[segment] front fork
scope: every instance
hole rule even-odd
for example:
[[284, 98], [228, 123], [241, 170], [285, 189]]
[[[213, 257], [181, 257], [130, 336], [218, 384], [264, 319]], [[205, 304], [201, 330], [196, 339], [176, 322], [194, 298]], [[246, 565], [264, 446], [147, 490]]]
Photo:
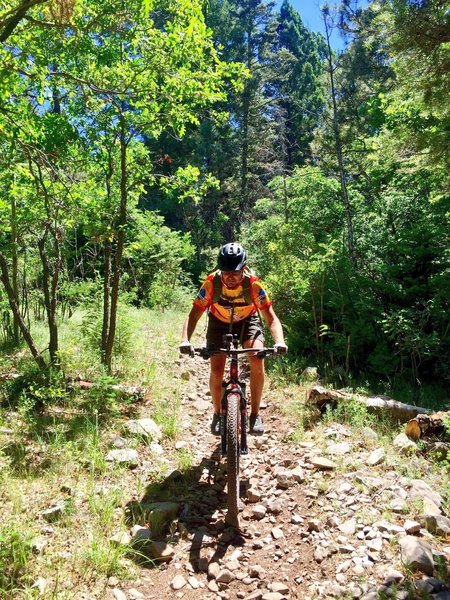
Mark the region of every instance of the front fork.
[[234, 384], [229, 386], [225, 383], [221, 383], [224, 390], [221, 403], [220, 423], [221, 445], [221, 451], [222, 455], [226, 455], [227, 451], [226, 421], [227, 415], [227, 392], [240, 393], [240, 416], [241, 420], [240, 425], [240, 454], [244, 455], [248, 454], [247, 437], [247, 431], [248, 419], [246, 395], [246, 384], [241, 382], [240, 387]]

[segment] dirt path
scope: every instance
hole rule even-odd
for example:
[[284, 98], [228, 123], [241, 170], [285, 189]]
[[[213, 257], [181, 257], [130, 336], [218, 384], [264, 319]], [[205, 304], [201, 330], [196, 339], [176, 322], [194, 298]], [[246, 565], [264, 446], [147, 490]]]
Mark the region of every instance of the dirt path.
[[[427, 501], [432, 501], [444, 520], [442, 497], [425, 483], [422, 487], [413, 478], [403, 476], [398, 451], [391, 455], [379, 443], [376, 433], [367, 429], [364, 439], [356, 439], [350, 428], [334, 423], [310, 433], [304, 441], [296, 444], [286, 441], [288, 431], [294, 424], [271, 404], [262, 410], [267, 433], [260, 437], [249, 436], [249, 455], [241, 458], [241, 512], [242, 534], [225, 526], [226, 502], [225, 461], [219, 455], [217, 438], [210, 435], [211, 403], [207, 387], [208, 364], [197, 358], [179, 365], [188, 381], [181, 408], [183, 432], [176, 444], [178, 451], [189, 453], [191, 465], [182, 472], [175, 471], [153, 492], [152, 500], [175, 500], [180, 503], [178, 520], [168, 540], [173, 554], [170, 561], [152, 569], [142, 569], [140, 580], [119, 588], [111, 581], [110, 597], [118, 599], [147, 599], [154, 598], [276, 600], [299, 598], [305, 600], [322, 597], [375, 599], [384, 597], [405, 598], [427, 597], [450, 600], [450, 588], [446, 584], [446, 565], [450, 558], [450, 538], [430, 533], [416, 517]], [[403, 542], [409, 538], [429, 548], [431, 567], [422, 556], [416, 576], [405, 579]], [[419, 497], [422, 506], [412, 514]], [[448, 518], [441, 526], [450, 525]]]

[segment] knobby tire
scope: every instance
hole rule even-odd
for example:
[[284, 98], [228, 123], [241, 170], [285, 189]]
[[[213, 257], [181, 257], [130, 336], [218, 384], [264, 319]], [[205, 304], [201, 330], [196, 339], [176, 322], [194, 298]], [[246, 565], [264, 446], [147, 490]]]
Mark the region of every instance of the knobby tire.
[[226, 425], [227, 445], [227, 490], [228, 508], [226, 522], [230, 525], [237, 528], [239, 525], [239, 456], [239, 438], [238, 434], [239, 430], [238, 426], [239, 420], [239, 405], [240, 399], [237, 394], [230, 394], [227, 400], [227, 421]]

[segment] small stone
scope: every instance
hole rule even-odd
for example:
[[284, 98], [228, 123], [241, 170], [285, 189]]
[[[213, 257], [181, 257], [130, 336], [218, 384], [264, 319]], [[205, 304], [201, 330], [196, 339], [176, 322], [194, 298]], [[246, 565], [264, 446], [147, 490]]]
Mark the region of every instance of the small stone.
[[128, 432], [132, 434], [141, 436], [156, 441], [162, 439], [162, 432], [161, 428], [157, 425], [153, 419], [147, 418], [142, 419], [134, 420], [129, 420], [123, 424], [123, 428]]
[[260, 565], [258, 564], [257, 564], [250, 567], [249, 566], [248, 573], [249, 577], [254, 578], [264, 579], [266, 574], [266, 569]]
[[367, 465], [370, 466], [376, 466], [380, 464], [384, 461], [386, 456], [385, 451], [383, 448], [379, 448], [371, 452], [367, 461]]
[[304, 519], [299, 515], [295, 514], [291, 516], [290, 522], [293, 524], [299, 524], [303, 523]]
[[431, 499], [427, 497], [423, 497], [423, 510], [424, 514], [437, 516], [441, 515], [441, 511], [438, 505]]
[[336, 468], [336, 464], [332, 461], [323, 457], [314, 457], [310, 459], [310, 462], [313, 466], [314, 467], [319, 470], [332, 470]]
[[351, 447], [349, 443], [347, 442], [339, 442], [341, 443], [332, 444], [328, 446], [326, 451], [327, 453], [332, 455], [341, 456], [347, 454], [351, 452]]
[[307, 530], [310, 532], [318, 532], [322, 529], [322, 524], [320, 520], [316, 519], [311, 519], [307, 524]]
[[113, 595], [115, 600], [127, 600], [127, 598], [124, 592], [121, 590], [117, 588], [114, 588], [112, 591]]
[[134, 525], [131, 531], [132, 535], [131, 544], [136, 547], [141, 547], [147, 545], [151, 541], [152, 533], [150, 529], [139, 525]]
[[419, 571], [431, 576], [434, 570], [434, 563], [432, 549], [427, 543], [412, 536], [405, 536], [399, 540], [402, 562], [407, 565], [410, 565], [414, 571]]
[[244, 600], [261, 600], [263, 595], [263, 592], [260, 590], [256, 590], [247, 596], [245, 596]]
[[271, 588], [272, 592], [277, 592], [282, 594], [286, 594], [289, 593], [289, 587], [284, 583], [279, 582], [276, 582], [272, 583]]
[[369, 441], [376, 442], [378, 439], [378, 435], [374, 430], [369, 427], [363, 427], [361, 431], [361, 435], [362, 437], [365, 441]]
[[393, 570], [389, 571], [384, 581], [384, 584], [389, 586], [390, 585], [394, 583], [399, 583], [403, 581], [404, 577], [402, 573], [396, 570], [392, 569]]
[[396, 498], [390, 502], [389, 506], [392, 511], [396, 513], [407, 513], [408, 511], [408, 504], [403, 499], [399, 498]]
[[286, 505], [286, 502], [281, 498], [271, 498], [267, 503], [267, 510], [269, 513], [276, 514], [280, 514], [284, 509]]
[[41, 513], [42, 517], [48, 522], [53, 522], [60, 518], [64, 512], [65, 508], [65, 504], [63, 500], [54, 503], [50, 508], [46, 510]]
[[217, 574], [216, 581], [219, 583], [223, 583], [227, 584], [234, 580], [235, 578], [233, 574], [227, 569], [223, 569]]
[[428, 514], [421, 518], [423, 522], [426, 529], [431, 533], [438, 536], [443, 537], [450, 535], [450, 519], [441, 515], [430, 515]]
[[187, 583], [186, 579], [181, 575], [176, 575], [178, 576], [175, 576], [170, 585], [171, 585], [172, 589], [176, 591], [182, 589]]
[[284, 537], [284, 534], [281, 528], [273, 528], [271, 531], [271, 533], [272, 537], [276, 540], [280, 539]]
[[283, 600], [286, 598], [285, 595], [282, 594], [277, 592], [267, 592], [269, 593], [265, 593], [262, 597], [262, 600]]
[[299, 466], [295, 467], [292, 471], [291, 469], [291, 474], [294, 480], [299, 483], [303, 483], [305, 479], [304, 473], [302, 468]]
[[220, 565], [216, 562], [211, 562], [208, 567], [208, 576], [211, 578], [216, 579], [221, 570]]
[[196, 577], [192, 576], [188, 578], [188, 582], [192, 589], [197, 589], [200, 587], [200, 583], [198, 579]]
[[406, 520], [403, 525], [403, 527], [407, 534], [418, 534], [421, 528], [421, 524], [419, 522], [412, 520]]
[[377, 552], [381, 551], [382, 547], [382, 538], [376, 538], [367, 542], [367, 548], [372, 551]]
[[246, 496], [249, 502], [252, 503], [256, 503], [260, 502], [262, 498], [262, 494], [258, 491], [256, 489], [249, 487], [246, 492]]
[[111, 536], [110, 540], [113, 545], [118, 546], [124, 546], [129, 545], [131, 541], [131, 537], [129, 533], [127, 532], [121, 532]]
[[409, 495], [411, 499], [419, 498], [423, 499], [428, 497], [436, 506], [440, 508], [443, 502], [442, 496], [438, 493], [433, 490], [425, 481], [416, 479], [411, 481], [411, 487], [409, 491]]
[[351, 519], [347, 521], [346, 521], [338, 526], [338, 529], [343, 533], [348, 536], [351, 536], [355, 534], [356, 528], [356, 521], [355, 519]]
[[137, 451], [133, 449], [117, 449], [115, 450], [110, 450], [106, 456], [106, 461], [111, 462], [122, 464], [127, 464], [131, 467], [136, 467], [139, 463], [139, 455]]
[[406, 453], [411, 450], [412, 451], [418, 450], [415, 443], [407, 437], [405, 433], [401, 433], [395, 437], [392, 443], [394, 447], [399, 449], [402, 453]]
[[255, 505], [251, 510], [251, 517], [254, 519], [259, 520], [263, 519], [267, 512], [267, 510], [265, 506], [261, 505]]
[[164, 541], [152, 541], [150, 547], [150, 553], [154, 561], [169, 562], [173, 559], [175, 553], [175, 549]]

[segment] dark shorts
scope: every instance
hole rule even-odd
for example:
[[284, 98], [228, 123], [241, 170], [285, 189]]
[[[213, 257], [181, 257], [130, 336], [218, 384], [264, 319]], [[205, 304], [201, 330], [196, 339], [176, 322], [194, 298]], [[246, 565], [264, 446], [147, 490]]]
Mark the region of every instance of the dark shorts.
[[264, 345], [264, 335], [261, 322], [257, 314], [252, 315], [246, 319], [233, 324], [230, 332], [230, 325], [209, 314], [207, 332], [206, 336], [208, 348], [219, 348], [223, 347], [223, 335], [229, 333], [236, 334], [241, 343], [251, 340], [260, 340]]

